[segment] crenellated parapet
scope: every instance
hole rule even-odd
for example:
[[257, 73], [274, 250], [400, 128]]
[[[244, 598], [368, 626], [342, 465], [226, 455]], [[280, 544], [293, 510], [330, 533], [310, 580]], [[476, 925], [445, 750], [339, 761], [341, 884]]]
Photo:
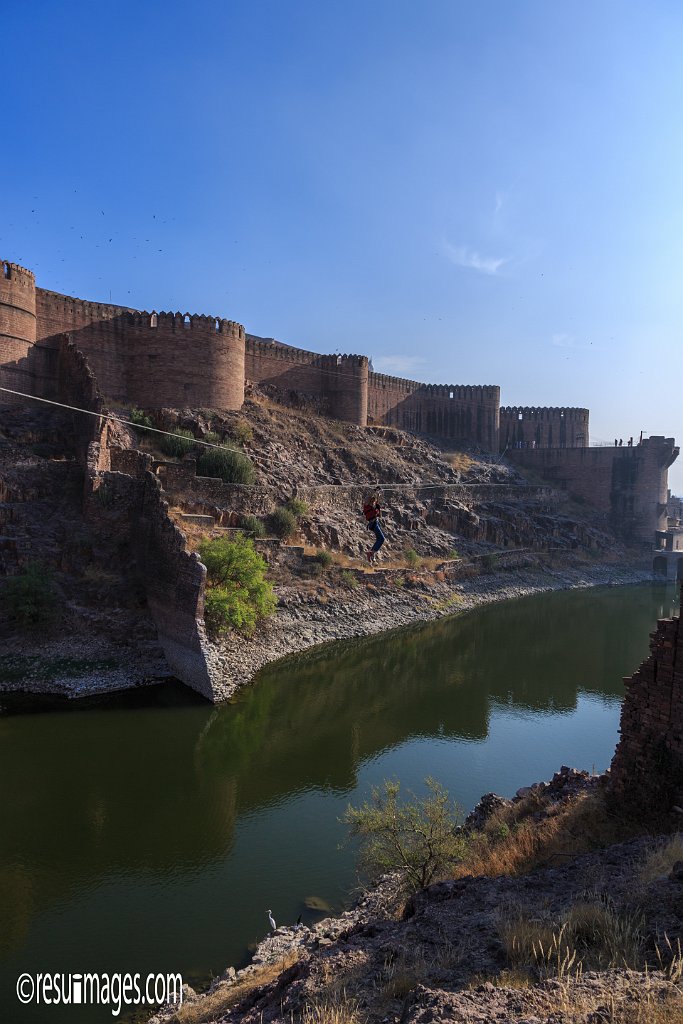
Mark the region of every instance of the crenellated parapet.
[[245, 343], [245, 330], [242, 325], [234, 321], [209, 315], [174, 312], [153, 311], [134, 311], [130, 313], [131, 323], [137, 330], [159, 330], [172, 332], [189, 331], [195, 336], [201, 335], [212, 340], [217, 334]]
[[500, 446], [502, 451], [517, 448], [565, 448], [584, 447], [589, 445], [589, 409], [575, 407], [537, 407], [508, 406], [500, 408]]
[[497, 450], [498, 445], [500, 389], [494, 385], [464, 385], [430, 384], [372, 372], [369, 376], [368, 395], [368, 421], [373, 424], [393, 425], [414, 432], [423, 432], [453, 443], [473, 441], [490, 450]]

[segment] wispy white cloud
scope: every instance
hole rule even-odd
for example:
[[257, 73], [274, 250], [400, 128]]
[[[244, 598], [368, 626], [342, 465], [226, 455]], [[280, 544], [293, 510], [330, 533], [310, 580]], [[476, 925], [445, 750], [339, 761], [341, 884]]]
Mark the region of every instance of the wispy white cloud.
[[374, 369], [378, 372], [398, 376], [407, 376], [409, 377], [426, 364], [427, 360], [423, 357], [400, 355], [389, 355], [375, 358], [372, 361]]
[[502, 208], [504, 204], [504, 197], [502, 191], [496, 191], [495, 196], [494, 212], [494, 216], [498, 215]]
[[573, 335], [566, 333], [554, 333], [551, 338], [551, 342], [552, 346], [556, 347], [576, 350], [587, 349], [594, 347], [592, 342], [579, 342]]
[[508, 262], [508, 258], [501, 258], [484, 256], [475, 250], [463, 245], [457, 247], [445, 241], [444, 248], [447, 258], [457, 266], [493, 276], [497, 274], [501, 267]]

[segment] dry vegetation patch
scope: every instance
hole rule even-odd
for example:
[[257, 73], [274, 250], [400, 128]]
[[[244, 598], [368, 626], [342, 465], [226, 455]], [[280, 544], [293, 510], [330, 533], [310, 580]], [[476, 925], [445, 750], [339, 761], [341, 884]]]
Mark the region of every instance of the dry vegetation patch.
[[453, 877], [459, 878], [468, 875], [496, 876], [525, 874], [538, 867], [561, 865], [567, 858], [625, 840], [643, 831], [637, 824], [620, 818], [609, 812], [601, 792], [581, 793], [567, 802], [555, 803], [533, 793], [521, 800], [496, 812], [490, 817], [482, 831], [473, 835], [461, 864], [457, 866]]
[[277, 962], [257, 968], [233, 983], [228, 982], [221, 984], [213, 991], [197, 1000], [185, 1002], [170, 1020], [168, 1024], [209, 1024], [237, 1005], [256, 990], [272, 983], [286, 970], [298, 962], [298, 954], [294, 952], [287, 955]]

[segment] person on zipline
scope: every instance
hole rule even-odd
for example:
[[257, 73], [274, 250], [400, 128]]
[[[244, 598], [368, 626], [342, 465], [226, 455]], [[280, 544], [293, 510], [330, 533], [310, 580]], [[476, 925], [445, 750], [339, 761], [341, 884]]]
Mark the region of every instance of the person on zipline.
[[363, 513], [366, 519], [369, 529], [375, 533], [376, 540], [372, 548], [365, 552], [369, 563], [374, 563], [377, 553], [385, 542], [385, 536], [382, 529], [380, 521], [381, 517], [381, 508], [379, 498], [379, 491], [376, 491], [367, 498], [363, 508]]

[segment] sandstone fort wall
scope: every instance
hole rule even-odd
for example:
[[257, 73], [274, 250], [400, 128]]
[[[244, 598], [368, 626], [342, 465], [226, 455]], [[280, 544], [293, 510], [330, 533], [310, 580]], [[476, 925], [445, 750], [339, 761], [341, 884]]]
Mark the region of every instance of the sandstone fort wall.
[[652, 543], [655, 530], [666, 529], [666, 512], [668, 468], [679, 454], [673, 438], [651, 437], [632, 447], [560, 448], [547, 449], [513, 448], [506, 453], [511, 460], [525, 469], [540, 475], [555, 486], [567, 491], [574, 497], [590, 504], [606, 513], [615, 529], [628, 541]]
[[589, 410], [582, 408], [554, 408], [509, 406], [500, 408], [500, 450], [506, 451], [512, 448], [532, 447], [553, 448], [580, 448], [589, 446]]

